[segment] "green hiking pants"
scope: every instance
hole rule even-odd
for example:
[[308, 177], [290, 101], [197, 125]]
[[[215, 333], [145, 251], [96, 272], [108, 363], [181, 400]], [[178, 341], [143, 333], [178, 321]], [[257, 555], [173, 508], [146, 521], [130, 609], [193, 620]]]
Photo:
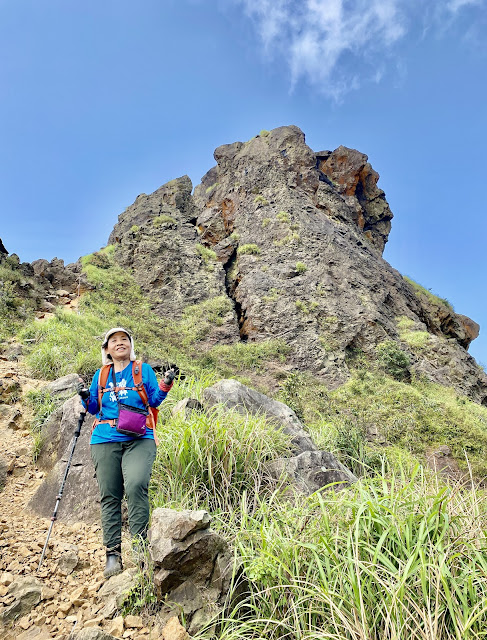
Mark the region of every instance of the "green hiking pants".
[[124, 490], [127, 497], [128, 514], [130, 535], [146, 537], [149, 519], [149, 510], [148, 489], [152, 468], [156, 455], [156, 445], [153, 439], [140, 439], [128, 441], [96, 444], [90, 446], [92, 459], [95, 467], [101, 501], [101, 516], [103, 532], [103, 544], [110, 549], [121, 545], [122, 511], [121, 506]]

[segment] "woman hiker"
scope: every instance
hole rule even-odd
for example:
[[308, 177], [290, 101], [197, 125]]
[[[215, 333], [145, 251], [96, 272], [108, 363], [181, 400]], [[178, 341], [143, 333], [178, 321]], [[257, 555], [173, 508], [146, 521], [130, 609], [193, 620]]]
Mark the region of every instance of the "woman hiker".
[[[80, 379], [77, 390], [87, 411], [96, 415], [90, 443], [91, 455], [95, 468], [100, 493], [103, 542], [106, 547], [106, 566], [104, 572], [106, 579], [123, 571], [121, 551], [121, 539], [122, 517], [121, 506], [124, 490], [127, 497], [129, 528], [132, 538], [146, 540], [149, 518], [148, 488], [153, 464], [156, 456], [155, 423], [148, 409], [158, 407], [172, 386], [175, 375], [173, 368], [166, 372], [164, 380], [158, 384], [153, 369], [147, 364], [136, 361], [132, 336], [126, 329], [117, 326], [106, 333], [101, 351], [103, 367], [95, 373], [89, 390], [85, 388], [84, 382]], [[141, 381], [143, 386], [135, 386]]]

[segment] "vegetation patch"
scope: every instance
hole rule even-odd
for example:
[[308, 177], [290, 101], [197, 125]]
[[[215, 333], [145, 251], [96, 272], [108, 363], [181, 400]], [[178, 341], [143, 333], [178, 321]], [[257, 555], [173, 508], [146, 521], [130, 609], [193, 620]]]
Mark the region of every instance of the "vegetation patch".
[[263, 196], [260, 194], [254, 198], [254, 202], [255, 204], [259, 204], [263, 206], [267, 206], [269, 203], [267, 199]]
[[208, 194], [212, 192], [219, 184], [218, 182], [215, 183], [206, 188], [205, 193]]
[[261, 251], [259, 247], [255, 244], [245, 244], [238, 247], [237, 252], [238, 255], [260, 255]]
[[295, 266], [296, 271], [298, 274], [302, 274], [306, 272], [308, 269], [308, 267], [302, 262], [297, 262]]
[[201, 256], [205, 265], [209, 265], [213, 262], [217, 260], [217, 255], [215, 251], [204, 246], [200, 244], [196, 244], [196, 249], [197, 253]]
[[153, 219], [153, 225], [157, 227], [159, 226], [168, 225], [176, 225], [177, 223], [176, 219], [173, 217], [169, 215], [159, 215]]
[[396, 341], [392, 340], [387, 340], [377, 345], [375, 349], [378, 361], [383, 370], [397, 380], [405, 380], [409, 378], [410, 374], [409, 370], [410, 360], [406, 353], [402, 351]]
[[446, 298], [442, 298], [433, 293], [430, 289], [427, 289], [418, 283], [406, 276], [403, 276], [405, 281], [411, 286], [416, 294], [425, 296], [429, 302], [435, 305], [443, 306], [452, 312], [454, 312], [454, 309], [452, 305]]
[[[36, 284], [34, 280], [23, 275], [19, 268], [19, 260], [14, 256], [7, 256], [0, 261], [0, 343], [16, 334], [24, 324], [33, 318], [35, 309], [35, 304]], [[32, 297], [26, 296], [24, 286], [25, 284], [32, 292]]]
[[276, 216], [276, 218], [279, 222], [287, 224], [290, 224], [291, 220], [290, 215], [288, 212], [284, 211], [280, 211]]

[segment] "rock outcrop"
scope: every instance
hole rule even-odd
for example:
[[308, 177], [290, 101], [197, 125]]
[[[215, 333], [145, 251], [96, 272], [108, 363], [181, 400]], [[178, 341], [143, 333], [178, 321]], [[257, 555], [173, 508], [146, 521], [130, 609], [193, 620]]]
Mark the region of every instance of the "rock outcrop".
[[[53, 511], [72, 447], [73, 437], [82, 407], [77, 395], [69, 399], [56, 411], [51, 416], [42, 429], [43, 445], [38, 460], [39, 468], [49, 473], [28, 505], [35, 513], [46, 518], [51, 516]], [[93, 523], [99, 521], [99, 495], [89, 448], [93, 416], [88, 415], [85, 420], [73, 456], [69, 473], [58, 512], [58, 519], [68, 522], [82, 522]]]
[[294, 412], [286, 405], [252, 389], [235, 380], [223, 380], [205, 389], [203, 395], [205, 404], [211, 408], [219, 404], [239, 412], [266, 416], [270, 423], [290, 436], [295, 455], [287, 458], [279, 458], [266, 464], [266, 469], [270, 476], [278, 480], [287, 482], [293, 491], [308, 495], [328, 485], [336, 489], [357, 481], [356, 477], [329, 452], [318, 449], [307, 431]]
[[238, 579], [238, 572], [234, 572], [234, 555], [223, 538], [210, 529], [210, 515], [205, 511], [177, 511], [170, 509], [156, 508], [152, 514], [151, 527], [148, 535], [150, 543], [149, 550], [154, 566], [154, 579], [158, 600], [164, 603], [161, 615], [168, 619], [182, 611], [189, 633], [195, 633], [217, 616], [224, 606], [231, 582]]
[[[32, 263], [22, 262], [15, 253], [8, 255], [0, 239], [0, 263], [14, 274], [8, 284], [10, 296], [15, 296], [22, 301], [22, 305], [17, 312], [22, 317], [23, 308], [31, 308], [40, 315], [53, 312], [58, 304], [71, 304], [72, 300], [88, 289], [92, 288], [82, 270], [81, 262], [65, 265], [62, 259], [55, 258], [50, 261], [43, 259], [36, 260]], [[0, 299], [2, 291], [4, 282], [0, 282]], [[8, 279], [8, 271], [5, 271], [3, 277]]]
[[[132, 271], [160, 315], [177, 319], [188, 306], [220, 296], [230, 299], [232, 307], [209, 343], [283, 338], [291, 348], [287, 363], [293, 368], [311, 371], [334, 389], [349, 378], [348, 357], [360, 351], [373, 360], [378, 343], [393, 339], [408, 353], [415, 369], [437, 383], [449, 384], [478, 402], [487, 401], [487, 379], [466, 350], [479, 331], [476, 324], [435, 299], [423, 296], [381, 257], [393, 216], [382, 189], [377, 186], [379, 176], [362, 153], [345, 147], [315, 153], [306, 145], [304, 135], [295, 125], [264, 132], [247, 142], [221, 145], [214, 154], [217, 165], [208, 171], [192, 195], [189, 177], [173, 180], [150, 195], [142, 194], [121, 216], [108, 241], [117, 246], [117, 260]], [[402, 341], [399, 325], [402, 317], [419, 324], [436, 339], [440, 351], [432, 349], [425, 353]], [[445, 348], [450, 362], [445, 370]]]

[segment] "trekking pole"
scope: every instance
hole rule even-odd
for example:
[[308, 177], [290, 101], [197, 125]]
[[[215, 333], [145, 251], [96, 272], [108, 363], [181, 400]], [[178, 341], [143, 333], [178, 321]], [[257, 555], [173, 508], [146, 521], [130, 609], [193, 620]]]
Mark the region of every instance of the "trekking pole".
[[80, 435], [82, 425], [86, 415], [86, 411], [82, 411], [80, 414], [77, 427], [74, 433], [73, 443], [60, 489], [58, 493], [54, 510], [51, 518], [51, 522], [46, 539], [37, 570], [39, 571], [45, 555], [51, 533], [54, 523], [57, 518], [57, 513], [67, 479], [77, 441]]

